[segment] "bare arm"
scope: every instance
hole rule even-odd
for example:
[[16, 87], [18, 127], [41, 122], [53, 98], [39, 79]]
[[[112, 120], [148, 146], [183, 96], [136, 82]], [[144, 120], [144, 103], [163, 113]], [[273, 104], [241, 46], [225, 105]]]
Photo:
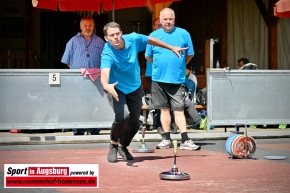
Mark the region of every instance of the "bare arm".
[[157, 46], [171, 50], [180, 58], [181, 58], [180, 53], [178, 52], [188, 49], [188, 47], [186, 48], [182, 48], [174, 46], [172, 46], [156, 38], [155, 38], [148, 36], [149, 42], [148, 40], [148, 44], [152, 45]]
[[118, 101], [119, 101], [118, 94], [116, 92], [115, 88], [114, 88], [117, 83], [118, 85], [118, 82], [111, 84], [109, 84], [109, 80], [110, 68], [105, 68], [101, 70], [101, 83], [103, 87], [104, 90], [112, 96]]
[[[195, 56], [193, 55], [189, 56], [187, 56], [186, 59], [185, 64], [186, 62], [186, 66], [188, 64], [190, 60]], [[145, 56], [146, 60], [147, 60], [151, 63], [153, 63], [153, 59], [154, 58]]]
[[195, 56], [193, 55], [188, 56], [186, 58], [186, 62], [185, 60], [186, 66], [188, 64], [190, 60]]
[[146, 60], [148, 60], [152, 65], [153, 61], [153, 58], [151, 57], [146, 57], [145, 55]]

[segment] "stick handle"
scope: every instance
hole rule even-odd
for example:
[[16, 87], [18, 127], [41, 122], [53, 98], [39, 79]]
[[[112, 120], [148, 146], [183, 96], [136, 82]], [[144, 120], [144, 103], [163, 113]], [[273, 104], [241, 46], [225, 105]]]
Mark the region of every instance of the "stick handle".
[[145, 138], [145, 134], [146, 128], [145, 126], [143, 127], [142, 128], [142, 138]]
[[177, 140], [173, 140], [174, 152], [175, 156], [177, 152]]

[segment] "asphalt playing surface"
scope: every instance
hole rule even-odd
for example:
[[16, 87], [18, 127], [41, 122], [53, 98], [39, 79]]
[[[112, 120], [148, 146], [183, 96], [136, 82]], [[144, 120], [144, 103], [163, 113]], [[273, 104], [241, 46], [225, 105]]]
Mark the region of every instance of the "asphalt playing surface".
[[[225, 144], [226, 140], [217, 140], [197, 141], [196, 144], [201, 145], [201, 150], [195, 151], [181, 150], [177, 149], [177, 166], [179, 170], [190, 174], [190, 180], [177, 181], [167, 180], [160, 180], [159, 173], [170, 170], [174, 162], [174, 158], [173, 149], [157, 150], [153, 153], [132, 153], [134, 160], [128, 161], [120, 161], [116, 163], [107, 163], [108, 143], [88, 144], [61, 144], [39, 145], [14, 145], [0, 146], [0, 160], [1, 164], [0, 173], [1, 183], [0, 192], [19, 192], [24, 193], [33, 192], [68, 192], [98, 192], [115, 193], [136, 192], [140, 193], [151, 192], [222, 192], [270, 192], [289, 193], [290, 189], [290, 138], [278, 138], [276, 139], [256, 139], [257, 148], [252, 159], [231, 159], [225, 149]], [[100, 189], [70, 189], [66, 188], [52, 189], [4, 189], [4, 179], [4, 164], [99, 164], [100, 173], [99, 175]], [[282, 156], [288, 156], [288, 159], [282, 160], [267, 160], [264, 156]], [[130, 152], [139, 146], [140, 142], [133, 142], [129, 148]], [[148, 147], [155, 147], [157, 142], [145, 142]]]

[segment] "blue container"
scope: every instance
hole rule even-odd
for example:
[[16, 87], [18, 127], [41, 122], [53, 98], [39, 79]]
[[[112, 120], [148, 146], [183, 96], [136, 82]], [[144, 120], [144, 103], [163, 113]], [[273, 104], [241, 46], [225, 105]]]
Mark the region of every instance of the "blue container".
[[237, 134], [234, 134], [230, 135], [226, 142], [225, 146], [227, 153], [236, 158], [245, 158], [252, 157], [256, 149], [256, 144], [255, 140], [251, 137], [243, 135]]
[[233, 155], [232, 148], [232, 144], [235, 139], [240, 136], [242, 135], [239, 134], [234, 134], [230, 135], [226, 141], [225, 148], [226, 148], [226, 152], [231, 155]]

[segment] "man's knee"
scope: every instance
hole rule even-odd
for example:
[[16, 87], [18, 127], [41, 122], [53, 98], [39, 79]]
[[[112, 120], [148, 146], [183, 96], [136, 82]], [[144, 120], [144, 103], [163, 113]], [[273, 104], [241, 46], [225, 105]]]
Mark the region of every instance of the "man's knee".
[[174, 114], [175, 117], [180, 116], [184, 116], [184, 111], [180, 111], [176, 110], [175, 109]]
[[161, 115], [166, 116], [170, 116], [170, 108], [162, 108], [164, 109], [160, 109]]

